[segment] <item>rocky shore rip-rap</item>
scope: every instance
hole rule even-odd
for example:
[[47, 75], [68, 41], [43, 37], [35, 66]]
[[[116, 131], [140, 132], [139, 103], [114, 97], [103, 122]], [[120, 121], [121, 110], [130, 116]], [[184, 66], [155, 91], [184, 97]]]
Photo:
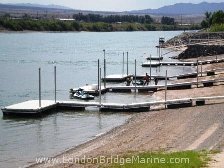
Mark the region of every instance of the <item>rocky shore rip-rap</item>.
[[184, 59], [195, 58], [203, 56], [211, 56], [215, 55], [224, 54], [224, 33], [222, 32], [217, 33], [201, 32], [187, 32], [189, 33], [184, 33], [169, 40], [163, 45], [163, 47], [168, 48], [175, 48], [180, 50], [184, 47], [184, 51], [180, 53], [177, 57], [173, 58], [180, 59]]

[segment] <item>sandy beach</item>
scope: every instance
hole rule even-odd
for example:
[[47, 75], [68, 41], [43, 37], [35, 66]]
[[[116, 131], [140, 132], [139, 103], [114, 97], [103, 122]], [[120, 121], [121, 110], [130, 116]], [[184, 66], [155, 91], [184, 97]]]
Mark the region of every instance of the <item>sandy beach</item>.
[[[147, 112], [134, 114], [125, 124], [112, 130], [105, 134], [99, 136], [93, 140], [69, 150], [55, 157], [58, 160], [68, 159], [75, 156], [76, 158], [85, 156], [92, 157], [118, 155], [131, 152], [148, 151], [171, 151], [194, 150], [222, 150], [224, 143], [224, 121], [223, 123], [224, 115], [224, 100], [214, 101], [215, 100], [207, 102], [209, 103], [204, 106], [196, 106], [188, 108], [176, 109], [168, 109], [154, 110]], [[224, 85], [221, 83], [212, 87], [202, 87], [185, 90], [168, 90], [167, 95], [168, 99], [184, 98], [185, 97], [218, 96], [224, 96]], [[52, 164], [53, 163], [37, 164], [30, 166], [32, 167], [97, 167], [97, 165], [90, 165], [74, 163], [63, 163], [60, 162]], [[217, 164], [220, 164], [220, 160], [223, 160], [223, 155], [222, 151], [219, 155], [212, 156], [212, 160], [211, 167], [217, 167]], [[223, 62], [218, 64], [206, 65], [203, 66], [203, 70], [207, 70], [224, 67]], [[158, 100], [164, 100], [164, 91], [157, 91], [153, 96]], [[206, 79], [214, 79], [223, 78], [224, 74], [218, 73], [217, 75], [208, 77], [199, 78], [199, 80]], [[193, 81], [197, 80], [193, 78], [194, 79], [189, 79], [174, 81], [172, 82]]]

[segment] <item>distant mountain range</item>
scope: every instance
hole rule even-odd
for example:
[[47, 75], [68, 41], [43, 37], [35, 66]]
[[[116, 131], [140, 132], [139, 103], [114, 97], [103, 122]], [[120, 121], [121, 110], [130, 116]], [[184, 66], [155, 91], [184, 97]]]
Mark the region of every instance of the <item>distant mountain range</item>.
[[35, 4], [27, 3], [20, 3], [12, 4], [14, 3], [2, 4], [0, 2], [0, 8], [6, 7], [15, 8], [34, 8], [49, 9], [58, 9], [69, 10], [73, 10], [73, 9], [68, 7], [57, 5], [52, 4], [48, 5]]
[[32, 7], [47, 8], [62, 9], [73, 9], [68, 7], [57, 5], [52, 4], [48, 5], [42, 5], [38, 4], [24, 3], [20, 3], [16, 4], [12, 4], [17, 6]]
[[137, 14], [148, 14], [165, 15], [181, 15], [179, 14], [186, 15], [199, 14], [203, 14], [207, 11], [212, 12], [219, 10], [224, 10], [224, 2], [218, 3], [211, 3], [203, 2], [198, 4], [186, 3], [179, 3], [172, 5], [166, 6], [156, 9], [152, 9], [136, 10], [128, 12], [128, 13]]
[[62, 12], [67, 13], [64, 11], [75, 12], [91, 13], [104, 14], [144, 14], [159, 15], [163, 16], [164, 15], [202, 15], [207, 11], [211, 12], [219, 10], [224, 10], [224, 2], [218, 3], [211, 3], [203, 2], [198, 4], [188, 3], [179, 3], [172, 5], [166, 6], [156, 9], [132, 10], [134, 11], [117, 12], [97, 11], [78, 10], [63, 6], [57, 5], [51, 4], [53, 5], [43, 5], [37, 4], [25, 3], [11, 4], [13, 3], [7, 4], [1, 4], [0, 2], [0, 12], [11, 12], [11, 10], [24, 11], [29, 10], [30, 13], [30, 11], [41, 10], [49, 11], [48, 12], [58, 10]]

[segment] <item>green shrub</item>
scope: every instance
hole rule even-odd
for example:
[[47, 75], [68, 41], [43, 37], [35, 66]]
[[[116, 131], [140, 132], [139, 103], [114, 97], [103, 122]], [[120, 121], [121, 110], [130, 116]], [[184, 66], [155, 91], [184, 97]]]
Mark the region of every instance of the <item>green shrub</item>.
[[222, 24], [216, 24], [211, 26], [210, 31], [213, 32], [219, 32], [224, 31], [224, 23]]

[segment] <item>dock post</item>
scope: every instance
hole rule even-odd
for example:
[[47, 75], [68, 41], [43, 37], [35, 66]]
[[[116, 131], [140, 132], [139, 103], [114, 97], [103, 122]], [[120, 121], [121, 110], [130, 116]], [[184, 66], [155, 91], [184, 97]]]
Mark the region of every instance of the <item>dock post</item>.
[[103, 50], [104, 54], [104, 88], [106, 88], [106, 64], [105, 53], [105, 49]]
[[163, 53], [163, 51], [160, 45], [160, 57], [162, 57]]
[[199, 72], [198, 61], [197, 59], [197, 89], [199, 84], [198, 81], [199, 83], [199, 73], [198, 75]]
[[135, 94], [137, 92], [136, 87], [136, 70], [137, 72], [136, 68], [137, 64], [136, 66], [136, 58], [135, 60]]
[[201, 78], [203, 75], [203, 73], [202, 70], [203, 72], [202, 67], [202, 61], [201, 63]]
[[159, 46], [159, 58], [161, 57], [160, 53], [161, 55], [160, 48], [160, 43]]
[[123, 51], [123, 56], [122, 69], [122, 78], [124, 75], [124, 53]]
[[[100, 60], [98, 58], [98, 77], [97, 75], [98, 79], [97, 78], [98, 82], [98, 92], [99, 90], [99, 86], [101, 78], [100, 77]], [[105, 79], [104, 78], [104, 80], [105, 80]]]
[[166, 104], [167, 100], [167, 71], [166, 69], [166, 74], [165, 87], [165, 108], [166, 110], [166, 106], [167, 102]]
[[[101, 80], [100, 80], [99, 84], [99, 103], [101, 107]], [[100, 78], [101, 79], [101, 67], [99, 70], [99, 80]]]
[[160, 73], [161, 62], [160, 58], [161, 58], [159, 54], [159, 71]]
[[129, 58], [128, 53], [127, 51], [127, 77], [129, 73], [128, 70], [128, 61], [129, 60], [128, 56]]
[[160, 57], [161, 59], [162, 55], [160, 56], [159, 54], [159, 65], [161, 62]]
[[209, 44], [209, 38], [210, 40], [209, 31], [208, 33], [208, 46]]
[[41, 68], [39, 68], [39, 107], [41, 107]]
[[54, 92], [55, 104], [56, 102], [56, 97], [57, 99], [56, 95], [57, 91], [56, 90], [57, 88], [56, 81], [57, 83], [56, 79], [57, 81], [56, 74], [56, 66], [54, 66]]
[[150, 56], [150, 85], [151, 83], [151, 78], [152, 80], [151, 75], [151, 53]]

